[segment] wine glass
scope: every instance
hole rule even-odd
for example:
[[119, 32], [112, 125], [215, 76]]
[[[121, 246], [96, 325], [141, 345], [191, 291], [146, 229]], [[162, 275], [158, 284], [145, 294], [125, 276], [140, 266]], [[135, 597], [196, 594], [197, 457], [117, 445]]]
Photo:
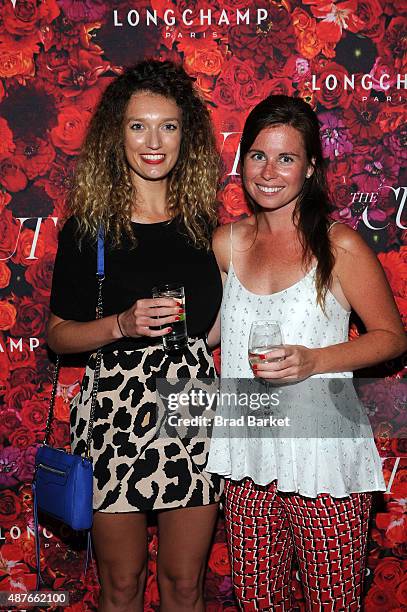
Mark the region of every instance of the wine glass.
[[250, 333], [248, 351], [250, 364], [252, 365], [261, 363], [265, 361], [270, 362], [278, 361], [282, 358], [274, 358], [270, 356], [266, 359], [259, 357], [271, 352], [272, 352], [281, 348], [283, 344], [283, 338], [281, 329], [278, 321], [262, 320], [252, 322]]
[[[257, 320], [252, 323], [250, 332], [248, 350], [249, 361], [252, 366], [259, 363], [280, 361], [283, 358], [278, 358], [270, 356], [265, 359], [260, 357], [272, 352], [281, 348], [283, 344], [283, 337], [279, 322], [271, 320]], [[273, 381], [260, 378], [260, 381], [264, 386], [268, 394], [273, 387]], [[274, 403], [272, 413], [277, 415], [278, 411]], [[267, 410], [271, 410], [271, 405], [270, 403]]]

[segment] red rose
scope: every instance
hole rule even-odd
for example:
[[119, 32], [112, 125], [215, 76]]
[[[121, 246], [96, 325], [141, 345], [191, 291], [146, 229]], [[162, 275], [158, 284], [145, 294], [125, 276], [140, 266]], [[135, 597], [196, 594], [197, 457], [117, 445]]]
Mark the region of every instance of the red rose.
[[21, 416], [23, 425], [35, 431], [39, 431], [44, 429], [48, 413], [49, 406], [46, 398], [33, 398], [28, 400], [23, 400], [22, 405]]
[[305, 31], [311, 29], [315, 29], [316, 20], [306, 11], [300, 8], [296, 7], [292, 13], [293, 24], [297, 31]]
[[27, 178], [19, 165], [13, 159], [9, 158], [4, 158], [0, 163], [0, 183], [8, 190], [12, 192], [17, 192], [25, 189], [27, 185]]
[[387, 557], [380, 560], [375, 571], [374, 580], [377, 586], [386, 590], [386, 589], [393, 591], [400, 582], [404, 574], [402, 564], [400, 560], [394, 557]]
[[5, 262], [0, 260], [0, 287], [1, 289], [6, 288], [9, 284], [11, 277], [11, 271], [9, 267]]
[[19, 343], [19, 339], [11, 338], [14, 342], [13, 349], [9, 348], [10, 368], [12, 370], [23, 367], [36, 367], [36, 361], [34, 352], [30, 350], [29, 345], [27, 341], [21, 341], [17, 348], [14, 347]]
[[12, 371], [10, 377], [10, 385], [13, 387], [33, 382], [36, 383], [40, 380], [39, 371], [30, 367], [23, 367]]
[[391, 445], [393, 453], [397, 456], [402, 456], [407, 457], [407, 427], [404, 427], [397, 431], [398, 437], [393, 440]]
[[375, 42], [380, 41], [383, 37], [385, 29], [385, 18], [383, 14], [382, 7], [378, 0], [358, 0], [357, 13], [358, 17], [362, 22], [362, 27], [360, 31], [367, 37]]
[[244, 214], [251, 214], [241, 186], [235, 183], [228, 183], [220, 195], [221, 202], [222, 202], [227, 212], [233, 216], [236, 217], [240, 216]]
[[[187, 36], [190, 36], [191, 29], [196, 32], [211, 31], [220, 31], [227, 26], [221, 24], [220, 26], [214, 24], [215, 18], [213, 20], [210, 26], [206, 20], [201, 24], [200, 16], [200, 12], [202, 9], [202, 4], [200, 0], [178, 0], [174, 7], [175, 17], [177, 24], [177, 28]], [[219, 5], [212, 0], [205, 0], [205, 10], [212, 10], [212, 15], [219, 14]], [[182, 20], [182, 14], [187, 9], [192, 12], [187, 14], [187, 19], [192, 22], [192, 25], [186, 25]], [[166, 2], [161, 2], [166, 8], [168, 7]]]
[[254, 68], [251, 64], [251, 62], [241, 62], [240, 64], [235, 66], [234, 77], [236, 87], [236, 103], [238, 108], [246, 110], [250, 109], [261, 101], [270, 90], [265, 91], [265, 87], [269, 88], [269, 83], [260, 81], [257, 79]]
[[220, 225], [222, 225], [235, 222], [236, 221], [236, 217], [232, 216], [223, 206], [219, 206], [218, 209], [217, 214]]
[[36, 337], [41, 336], [44, 332], [48, 317], [48, 308], [45, 304], [34, 301], [30, 296], [23, 296], [17, 303], [17, 319], [11, 331], [14, 336], [21, 337]]
[[300, 8], [296, 7], [292, 14], [293, 24], [296, 34], [298, 50], [303, 57], [307, 59], [312, 59], [319, 54], [322, 48], [322, 44], [316, 32], [316, 21], [307, 12]]
[[212, 92], [216, 81], [216, 77], [221, 71], [224, 60], [224, 54], [215, 43], [213, 48], [208, 48], [209, 43], [205, 40], [205, 47], [194, 49], [189, 53], [185, 53], [185, 62], [184, 67], [188, 73], [196, 78], [195, 85], [200, 91], [202, 96], [206, 99], [211, 100], [212, 96]]
[[[244, 120], [243, 116], [240, 114], [225, 113], [224, 108], [211, 108], [210, 111], [211, 119], [215, 129], [215, 133], [218, 139], [218, 144], [222, 154], [228, 150], [233, 155], [235, 155], [238, 147], [241, 134], [243, 130]], [[231, 134], [225, 138], [222, 132]]]
[[378, 55], [392, 58], [395, 66], [396, 72], [402, 72], [405, 61], [405, 54], [404, 45], [399, 43], [406, 38], [406, 24], [404, 16], [393, 17], [387, 26], [385, 35], [377, 46]]
[[12, 3], [6, 3], [3, 9], [3, 20], [5, 28], [12, 34], [23, 35], [33, 31], [35, 28], [38, 17], [37, 3], [36, 0], [16, 0], [14, 8]]
[[222, 72], [217, 81], [213, 94], [213, 101], [221, 106], [232, 107], [235, 109], [247, 111], [261, 101], [265, 95], [264, 88], [269, 85], [258, 80], [252, 60], [245, 61], [245, 62], [233, 57], [224, 66]]
[[383, 12], [387, 15], [392, 16], [396, 14], [401, 14], [405, 9], [405, 4], [404, 0], [382, 0], [381, 3], [383, 7]]
[[13, 134], [8, 125], [6, 120], [0, 117], [0, 158], [7, 157], [15, 151], [15, 146], [13, 140]]
[[15, 429], [20, 427], [21, 423], [21, 419], [20, 416], [16, 410], [11, 408], [6, 409], [2, 409], [0, 413], [0, 432], [4, 433], [7, 436]]
[[55, 0], [44, 0], [42, 3], [35, 0], [16, 0], [15, 3], [6, 3], [3, 7], [3, 23], [7, 31], [14, 35], [23, 36], [33, 31], [41, 25], [50, 23], [58, 16], [60, 11]]
[[11, 444], [21, 449], [24, 449], [34, 444], [36, 440], [36, 436], [34, 432], [30, 430], [25, 427], [20, 427], [12, 432], [9, 437]]
[[41, 259], [39, 259], [26, 270], [25, 275], [26, 280], [34, 287], [34, 293], [35, 299], [41, 299], [41, 296], [48, 298], [50, 293], [55, 256], [55, 253], [51, 253], [47, 252]]
[[8, 330], [14, 325], [16, 318], [16, 309], [14, 305], [7, 301], [0, 301], [0, 330]]
[[0, 525], [7, 528], [11, 527], [15, 522], [20, 514], [22, 509], [20, 501], [17, 495], [10, 490], [6, 489], [1, 492], [0, 499]]
[[228, 554], [227, 545], [220, 542], [213, 544], [210, 555], [208, 563], [209, 568], [216, 574], [223, 576], [231, 576], [231, 567]]
[[352, 199], [352, 187], [347, 183], [343, 183], [343, 181], [337, 182], [332, 181], [330, 191], [332, 195], [332, 200], [335, 204], [336, 209], [340, 209], [347, 208], [351, 205]]
[[283, 95], [292, 96], [295, 90], [292, 84], [292, 80], [290, 78], [286, 78], [282, 77], [283, 78], [276, 78], [270, 79], [269, 83], [270, 93], [274, 95]]
[[17, 264], [26, 265], [24, 266], [31, 265], [44, 255], [46, 250], [44, 236], [40, 235], [35, 246], [34, 258], [30, 258], [33, 245], [34, 235], [34, 231], [30, 229], [23, 229], [20, 234], [16, 251], [12, 257], [12, 261]]
[[31, 36], [24, 37], [17, 40], [13, 37], [2, 34], [3, 42], [2, 48], [0, 54], [0, 77], [6, 78], [19, 77], [33, 77], [35, 74], [34, 53], [38, 53], [38, 41]]
[[[36, 568], [36, 557], [35, 544], [33, 539], [28, 540], [23, 540], [20, 545], [23, 551], [23, 559], [26, 564], [30, 567]], [[42, 572], [46, 569], [45, 557], [44, 554], [44, 550], [40, 548], [40, 566]]]
[[77, 155], [80, 150], [86, 131], [91, 115], [88, 113], [73, 106], [64, 108], [58, 116], [58, 124], [51, 131], [51, 139], [53, 144], [65, 153], [69, 155]]
[[[402, 580], [397, 588], [396, 592], [396, 596], [398, 600], [401, 604], [407, 608], [407, 578], [403, 579], [405, 580]], [[404, 562], [404, 573], [406, 569]]]
[[[341, 65], [334, 62], [328, 62], [319, 73], [317, 81], [321, 91], [316, 91], [316, 98], [328, 109], [339, 107], [340, 108], [348, 108], [352, 100], [352, 90], [344, 90], [344, 77], [349, 75], [348, 74], [347, 70]], [[328, 87], [332, 87], [331, 91]]]
[[0, 396], [4, 394], [10, 387], [8, 380], [10, 373], [10, 365], [8, 355], [6, 351], [0, 352]]
[[[46, 80], [54, 86], [56, 85], [58, 78], [58, 72], [65, 67], [69, 59], [69, 51], [66, 49], [61, 49], [53, 46], [46, 52], [39, 55], [37, 59], [37, 77], [41, 78]], [[54, 90], [57, 90], [56, 86]]]
[[[22, 405], [23, 401], [31, 398], [34, 394], [36, 390], [35, 384], [27, 383], [8, 389], [4, 396], [4, 403], [12, 409], [20, 410]], [[15, 427], [20, 426], [20, 420], [17, 426]], [[0, 424], [1, 422], [1, 412], [0, 414]]]
[[[393, 480], [391, 488], [390, 497], [397, 499], [403, 499], [405, 491], [407, 487], [407, 466], [405, 466], [405, 454], [398, 452], [397, 455], [399, 457], [404, 457], [400, 463], [397, 470]], [[405, 444], [406, 440], [406, 436], [399, 438], [399, 441]], [[404, 462], [404, 466], [402, 466]]]
[[0, 188], [0, 216], [4, 209], [11, 200], [11, 195], [4, 190]]
[[397, 606], [397, 602], [395, 598], [391, 592], [382, 589], [374, 584], [371, 588], [370, 588], [364, 601], [365, 609], [371, 612], [382, 612], [385, 610], [391, 610]]
[[235, 104], [234, 93], [234, 89], [232, 83], [220, 77], [217, 81], [215, 89], [213, 93], [213, 101], [219, 106], [233, 109]]
[[68, 422], [54, 421], [52, 428], [51, 441], [52, 445], [61, 448], [68, 447], [70, 443], [70, 428]]

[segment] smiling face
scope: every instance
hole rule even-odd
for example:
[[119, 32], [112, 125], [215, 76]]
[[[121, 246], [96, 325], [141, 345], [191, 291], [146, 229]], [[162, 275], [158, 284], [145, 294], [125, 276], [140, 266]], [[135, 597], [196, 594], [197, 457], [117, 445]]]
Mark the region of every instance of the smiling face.
[[264, 129], [260, 131], [245, 157], [243, 171], [243, 182], [248, 193], [255, 202], [266, 211], [279, 209], [288, 206], [291, 212], [294, 208], [305, 180], [313, 174], [313, 167], [307, 158], [302, 134], [291, 125], [279, 124]]
[[124, 122], [124, 146], [126, 158], [130, 168], [133, 183], [136, 187], [140, 182], [151, 181], [166, 181], [169, 174], [174, 167], [178, 159], [181, 142], [181, 110], [172, 99], [149, 92], [140, 92], [132, 96], [126, 110]]

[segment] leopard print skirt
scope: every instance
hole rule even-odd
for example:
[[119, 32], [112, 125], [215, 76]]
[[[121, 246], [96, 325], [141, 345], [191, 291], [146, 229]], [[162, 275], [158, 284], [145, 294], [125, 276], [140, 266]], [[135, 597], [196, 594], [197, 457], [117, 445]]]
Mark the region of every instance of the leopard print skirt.
[[[181, 437], [158, 434], [157, 406], [156, 379], [214, 379], [216, 375], [211, 357], [203, 339], [189, 339], [187, 349], [180, 355], [167, 355], [161, 345], [127, 351], [119, 351], [103, 354], [93, 429], [91, 452], [94, 468], [93, 510], [112, 513], [145, 511], [206, 505], [219, 501], [222, 490], [222, 481], [218, 476], [205, 471], [209, 442], [208, 438]], [[91, 395], [95, 364], [95, 355], [91, 355], [86, 369], [80, 391], [71, 403], [71, 447], [74, 454], [83, 454], [85, 450]]]

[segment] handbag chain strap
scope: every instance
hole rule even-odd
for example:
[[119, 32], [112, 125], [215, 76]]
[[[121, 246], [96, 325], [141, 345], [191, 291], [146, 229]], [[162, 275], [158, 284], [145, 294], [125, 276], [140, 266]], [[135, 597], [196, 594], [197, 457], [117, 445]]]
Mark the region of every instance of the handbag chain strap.
[[[92, 387], [90, 412], [85, 452], [85, 456], [89, 459], [91, 459], [90, 453], [93, 429], [94, 416], [97, 398], [100, 374], [102, 355], [102, 350], [99, 348], [96, 353], [96, 357], [95, 368]], [[103, 318], [103, 301], [102, 290], [104, 278], [104, 236], [103, 231], [100, 227], [98, 234], [97, 253], [97, 270], [96, 274], [98, 287], [97, 288], [96, 320]], [[58, 377], [60, 368], [60, 358], [58, 354], [56, 361], [53, 376], [49, 411], [46, 424], [43, 445], [48, 445], [53, 417], [57, 388]]]
[[[91, 396], [91, 403], [89, 420], [86, 444], [86, 457], [90, 459], [91, 458], [90, 451], [92, 438], [94, 418], [100, 375], [102, 355], [101, 349], [97, 349], [95, 367]], [[103, 311], [102, 288], [104, 276], [98, 275], [97, 279], [98, 283], [98, 295], [96, 311], [96, 319], [99, 319], [103, 317]]]

